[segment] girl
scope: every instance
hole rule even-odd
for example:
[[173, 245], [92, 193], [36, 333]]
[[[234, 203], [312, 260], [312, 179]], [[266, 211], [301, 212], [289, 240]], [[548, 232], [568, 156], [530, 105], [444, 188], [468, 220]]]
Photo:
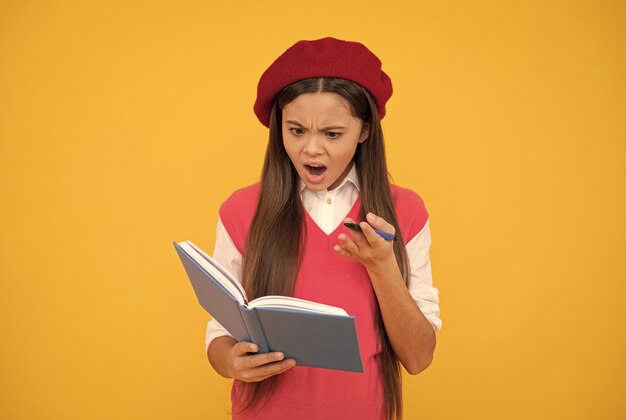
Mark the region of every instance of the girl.
[[[208, 323], [206, 343], [209, 362], [220, 375], [234, 379], [232, 391], [233, 418], [312, 419], [346, 418], [377, 419], [402, 417], [401, 365], [413, 375], [430, 365], [435, 347], [435, 334], [440, 328], [438, 291], [432, 285], [429, 255], [430, 239], [428, 215], [419, 195], [389, 183], [380, 121], [393, 88], [389, 77], [382, 71], [380, 60], [360, 43], [326, 38], [296, 43], [275, 60], [260, 78], [254, 111], [261, 122], [269, 128], [269, 139], [260, 183], [236, 191], [221, 205], [214, 257], [241, 280], [249, 298], [275, 294], [288, 295], [341, 307], [355, 318], [365, 373], [358, 373], [301, 367], [278, 351], [259, 355], [256, 344], [235, 341], [215, 320]], [[361, 233], [351, 231], [342, 223], [360, 221]], [[397, 235], [397, 241], [383, 239], [374, 229]]]

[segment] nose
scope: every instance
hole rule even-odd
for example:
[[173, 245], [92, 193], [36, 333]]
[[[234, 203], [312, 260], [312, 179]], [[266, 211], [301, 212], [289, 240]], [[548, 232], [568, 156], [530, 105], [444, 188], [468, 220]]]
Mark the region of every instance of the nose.
[[305, 153], [313, 156], [321, 154], [323, 151], [323, 146], [322, 139], [316, 134], [311, 134], [306, 140], [303, 150]]

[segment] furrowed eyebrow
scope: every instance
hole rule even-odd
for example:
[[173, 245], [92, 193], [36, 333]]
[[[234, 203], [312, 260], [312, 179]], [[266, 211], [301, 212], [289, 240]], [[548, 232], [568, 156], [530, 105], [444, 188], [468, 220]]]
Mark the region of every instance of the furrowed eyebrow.
[[[340, 129], [344, 129], [347, 127], [341, 126], [330, 126], [326, 127], [321, 127], [321, 131], [327, 131]], [[307, 128], [298, 122], [293, 120], [287, 120], [286, 122], [297, 126], [301, 128]]]

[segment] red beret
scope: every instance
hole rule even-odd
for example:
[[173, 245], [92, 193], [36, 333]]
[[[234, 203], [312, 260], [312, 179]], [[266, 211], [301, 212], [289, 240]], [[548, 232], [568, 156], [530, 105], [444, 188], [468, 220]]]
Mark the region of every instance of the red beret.
[[385, 104], [392, 94], [392, 86], [391, 81], [387, 74], [381, 70], [381, 62], [370, 50], [361, 43], [341, 40], [330, 37], [311, 41], [305, 40], [299, 41], [278, 57], [262, 75], [257, 86], [257, 97], [254, 106], [254, 112], [263, 125], [269, 127], [271, 110], [276, 95], [285, 87], [297, 81], [311, 78], [326, 77], [342, 78], [355, 82], [365, 88], [373, 97], [377, 105], [378, 113], [381, 119], [385, 116]]

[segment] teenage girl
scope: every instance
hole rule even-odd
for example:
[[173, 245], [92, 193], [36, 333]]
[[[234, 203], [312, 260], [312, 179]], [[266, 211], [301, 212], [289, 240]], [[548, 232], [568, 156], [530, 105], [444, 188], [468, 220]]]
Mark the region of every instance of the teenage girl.
[[[364, 369], [363, 373], [301, 367], [278, 351], [257, 355], [258, 347], [250, 342], [238, 342], [215, 320], [208, 322], [206, 341], [209, 362], [220, 375], [234, 379], [232, 391], [233, 419], [389, 419], [402, 416], [401, 364], [411, 374], [417, 374], [430, 365], [435, 347], [435, 335], [441, 327], [438, 292], [432, 284], [429, 250], [431, 244], [427, 210], [418, 194], [389, 183], [380, 121], [392, 91], [391, 79], [382, 71], [380, 60], [362, 44], [328, 38], [296, 43], [275, 60], [260, 78], [254, 112], [262, 123], [269, 128], [269, 139], [260, 182], [233, 192], [220, 209], [214, 258], [241, 280], [250, 300], [265, 295], [288, 295], [344, 308], [355, 319]], [[343, 222], [359, 223], [362, 234], [348, 229]], [[397, 241], [382, 238], [374, 229], [397, 236]]]

